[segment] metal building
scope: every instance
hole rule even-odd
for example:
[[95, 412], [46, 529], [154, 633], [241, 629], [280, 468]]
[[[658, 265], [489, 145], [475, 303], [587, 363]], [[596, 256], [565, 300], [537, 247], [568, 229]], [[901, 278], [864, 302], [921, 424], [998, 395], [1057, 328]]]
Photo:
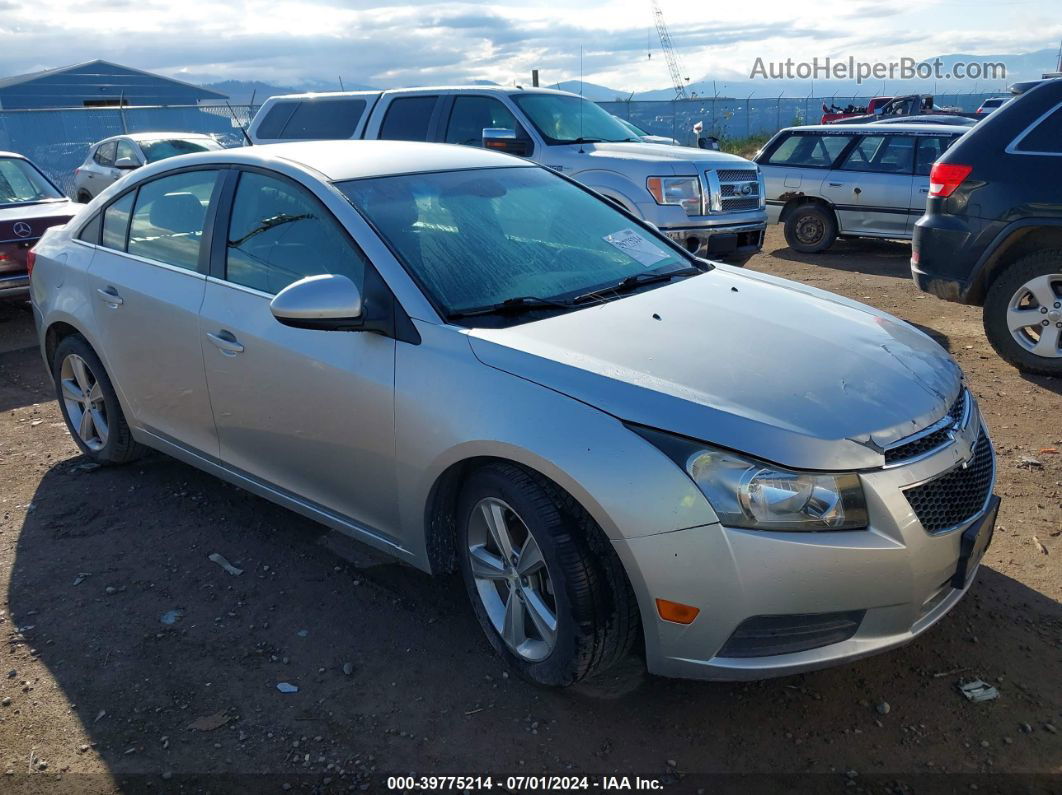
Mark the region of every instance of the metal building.
[[167, 77], [101, 60], [96, 60], [85, 63], [0, 79], [0, 110], [158, 105], [195, 105], [202, 101], [219, 101], [227, 99], [227, 95]]

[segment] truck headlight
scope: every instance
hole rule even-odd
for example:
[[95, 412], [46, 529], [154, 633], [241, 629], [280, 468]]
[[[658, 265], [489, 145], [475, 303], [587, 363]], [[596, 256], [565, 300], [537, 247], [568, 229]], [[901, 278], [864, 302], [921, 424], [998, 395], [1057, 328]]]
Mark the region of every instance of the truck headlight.
[[855, 473], [829, 473], [793, 471], [731, 452], [647, 428], [627, 426], [660, 449], [685, 470], [707, 499], [722, 523], [729, 526], [776, 531], [823, 531], [864, 529], [868, 523], [866, 502], [859, 476]]
[[689, 216], [702, 215], [702, 194], [699, 178], [695, 177], [649, 177], [646, 184], [648, 190], [658, 204], [663, 205], [677, 205], [683, 207]]

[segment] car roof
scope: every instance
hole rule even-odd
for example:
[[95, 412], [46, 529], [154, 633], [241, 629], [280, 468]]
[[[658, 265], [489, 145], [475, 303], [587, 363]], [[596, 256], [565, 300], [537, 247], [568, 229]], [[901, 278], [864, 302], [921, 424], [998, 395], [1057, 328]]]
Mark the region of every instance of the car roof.
[[120, 134], [108, 137], [97, 142], [99, 144], [123, 138], [129, 139], [137, 142], [149, 140], [172, 139], [214, 139], [211, 135], [203, 133], [185, 132], [169, 132], [165, 131], [155, 132], [137, 132]]
[[17, 159], [29, 160], [25, 156], [19, 153], [13, 152], [4, 151], [0, 151], [0, 158], [19, 158]]
[[312, 92], [270, 96], [268, 100], [325, 99], [340, 99], [346, 97], [354, 98], [379, 95], [383, 93], [394, 94], [417, 94], [437, 92], [456, 93], [519, 94], [537, 93], [570, 96], [579, 96], [567, 91], [537, 87], [527, 88], [515, 86], [481, 85], [460, 85], [456, 86], [429, 86], [367, 91]]
[[505, 167], [534, 167], [533, 163], [518, 157], [474, 147], [452, 144], [375, 140], [332, 140], [281, 143], [250, 146], [184, 155], [158, 162], [174, 165], [190, 165], [194, 162], [269, 166], [279, 159], [316, 171], [330, 181], [336, 181], [426, 172]]
[[814, 132], [821, 131], [838, 133], [847, 132], [855, 133], [894, 134], [905, 132], [918, 133], [929, 133], [936, 132], [954, 134], [967, 128], [958, 125], [917, 123], [902, 123], [898, 122], [886, 125], [871, 123], [849, 124], [820, 124], [786, 128], [786, 131], [809, 131]]

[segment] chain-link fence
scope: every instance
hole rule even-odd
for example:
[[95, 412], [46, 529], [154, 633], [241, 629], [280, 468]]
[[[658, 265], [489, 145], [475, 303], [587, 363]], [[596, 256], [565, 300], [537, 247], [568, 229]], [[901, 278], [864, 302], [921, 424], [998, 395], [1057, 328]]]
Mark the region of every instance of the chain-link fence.
[[186, 106], [64, 109], [46, 110], [0, 110], [0, 151], [12, 151], [25, 155], [36, 164], [68, 195], [73, 195], [73, 172], [85, 159], [90, 145], [109, 136], [138, 132], [190, 132], [211, 134], [224, 146], [239, 146], [244, 142], [241, 127], [248, 124], [257, 108], [249, 105], [221, 106]]
[[[104, 138], [122, 133], [163, 131], [207, 133], [215, 136], [225, 146], [241, 146], [244, 141], [241, 127], [248, 125], [258, 106], [203, 105], [37, 110], [0, 110], [0, 151], [14, 151], [29, 157], [65, 191], [72, 196], [74, 169], [84, 161], [90, 145]], [[864, 108], [872, 96], [836, 96], [793, 98], [782, 97], [762, 98], [702, 97], [688, 100], [599, 102], [603, 108], [653, 134], [673, 138], [686, 145], [696, 145], [695, 123], [702, 123], [702, 134], [730, 140], [771, 135], [780, 128], [820, 122], [823, 107]], [[937, 106], [971, 112], [994, 93], [936, 95]]]
[[[686, 100], [654, 101], [618, 101], [598, 103], [611, 113], [627, 120], [649, 133], [673, 138], [686, 145], [696, 145], [694, 126], [699, 121], [703, 127], [702, 135], [732, 140], [771, 135], [784, 127], [820, 123], [824, 106], [840, 108], [865, 108], [874, 95], [858, 96], [833, 95], [801, 98], [782, 97], [702, 97]], [[935, 104], [941, 108], [974, 112], [987, 97], [1000, 96], [999, 92], [935, 95]]]

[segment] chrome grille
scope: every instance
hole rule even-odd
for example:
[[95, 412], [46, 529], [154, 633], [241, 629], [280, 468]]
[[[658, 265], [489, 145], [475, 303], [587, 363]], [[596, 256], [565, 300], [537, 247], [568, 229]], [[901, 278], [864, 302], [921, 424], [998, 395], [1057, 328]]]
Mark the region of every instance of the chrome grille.
[[963, 429], [969, 421], [969, 392], [964, 387], [949, 409], [945, 417], [910, 441], [902, 441], [884, 451], [886, 466], [892, 466], [924, 456], [951, 443], [955, 431]]
[[754, 169], [720, 169], [705, 172], [711, 193], [711, 211], [716, 212], [741, 211], [759, 209], [761, 200], [758, 173]]
[[990, 441], [983, 429], [974, 448], [973, 457], [965, 468], [959, 467], [921, 485], [905, 490], [904, 494], [924, 529], [929, 533], [938, 533], [958, 526], [972, 518], [982, 511], [990, 495], [994, 470], [993, 454]]

